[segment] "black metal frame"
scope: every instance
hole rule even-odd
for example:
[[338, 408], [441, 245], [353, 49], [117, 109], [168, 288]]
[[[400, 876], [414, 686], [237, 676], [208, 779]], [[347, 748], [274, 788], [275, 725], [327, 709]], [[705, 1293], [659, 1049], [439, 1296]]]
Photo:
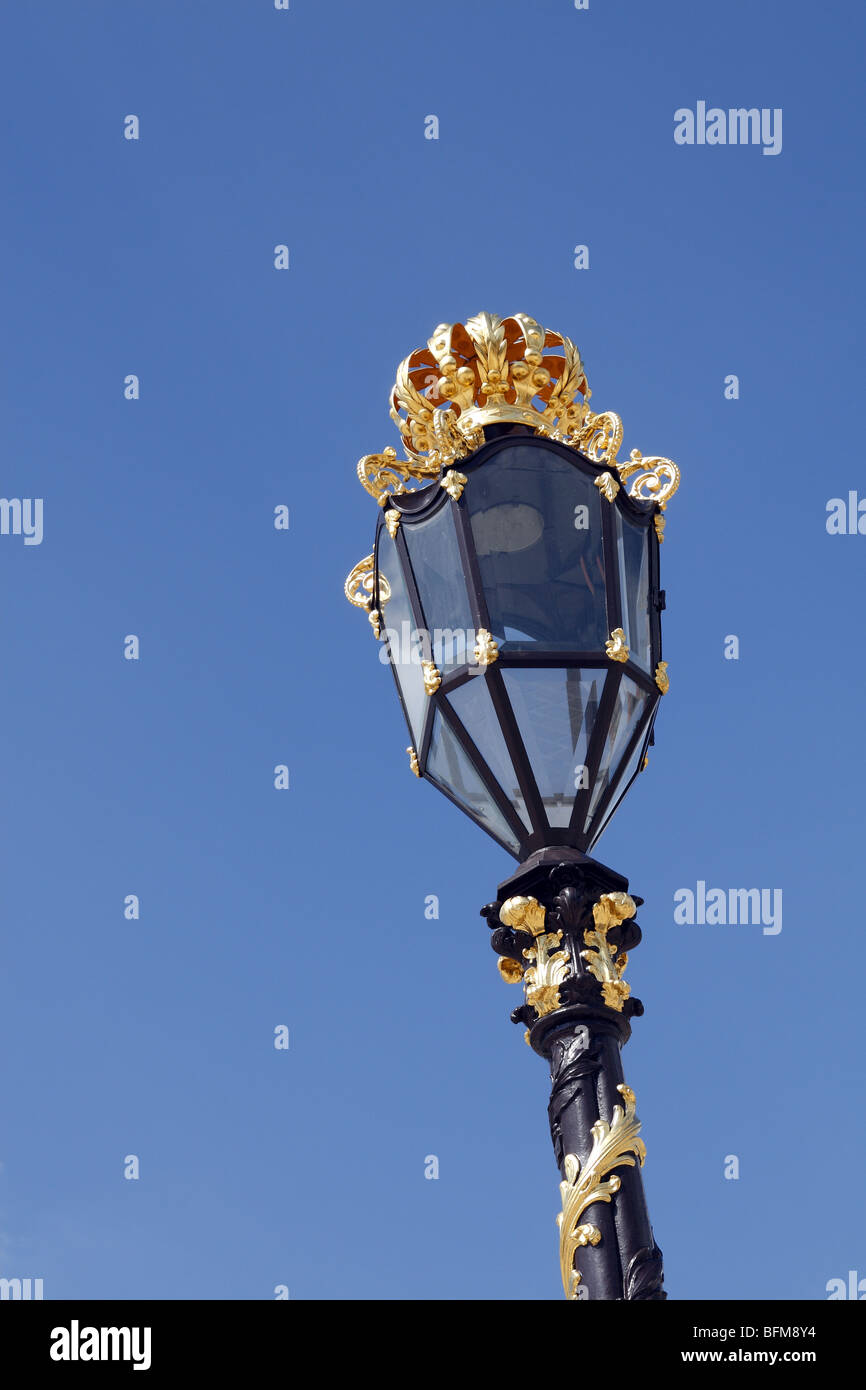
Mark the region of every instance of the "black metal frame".
[[[597, 805], [589, 834], [584, 828], [621, 681], [626, 675], [650, 697], [618, 765], [625, 768], [639, 746], [644, 753], [651, 737], [661, 695], [652, 676], [630, 659], [625, 663], [614, 662], [596, 651], [586, 653], [548, 649], [509, 650], [507, 642], [482, 678], [466, 663], [447, 672], [428, 704], [417, 754], [422, 774], [519, 861], [545, 846], [564, 845], [586, 853], [595, 844], [641, 769], [642, 757], [627, 784], [608, 785]], [[578, 668], [607, 672], [586, 754], [589, 786], [577, 792], [568, 828], [551, 826], [508, 695], [501, 671], [518, 668]], [[609, 632], [624, 625], [625, 600], [621, 594], [614, 507], [629, 521], [649, 531], [649, 614], [652, 670], [662, 658], [660, 613], [665, 599], [659, 588], [659, 543], [652, 524], [657, 505], [633, 501], [622, 487], [613, 503], [601, 505], [606, 610]], [[525, 827], [447, 696], [468, 679], [485, 679], [530, 821]], [[506, 843], [425, 770], [437, 711], [468, 759], [518, 843], [518, 848]], [[429, 520], [445, 507], [451, 508], [475, 628], [490, 628], [490, 618], [471, 530], [469, 513], [463, 498], [454, 501], [437, 482], [417, 491], [388, 497], [384, 507], [398, 511], [407, 524]], [[555, 454], [592, 479], [609, 469], [571, 448], [519, 427], [490, 440], [457, 465], [468, 478], [496, 454], [518, 441]], [[394, 538], [414, 622], [419, 630], [429, 630], [401, 523]], [[382, 516], [376, 533], [373, 602], [379, 613], [379, 541], [384, 520]], [[392, 670], [409, 732], [411, 727], [393, 661]]]

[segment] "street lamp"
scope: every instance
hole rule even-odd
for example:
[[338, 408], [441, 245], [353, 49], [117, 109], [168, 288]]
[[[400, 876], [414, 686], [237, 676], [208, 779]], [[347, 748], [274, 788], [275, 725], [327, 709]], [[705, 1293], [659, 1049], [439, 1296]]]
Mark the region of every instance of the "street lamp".
[[503, 979], [524, 985], [524, 1003], [512, 1012], [530, 1046], [551, 1063], [552, 1092], [548, 1116], [561, 1182], [560, 1255], [565, 1296], [574, 1299], [664, 1299], [661, 1253], [653, 1240], [639, 1169], [646, 1155], [632, 1091], [624, 1082], [620, 1053], [642, 1008], [623, 978], [628, 952], [642, 938], [627, 880], [588, 855], [646, 762], [659, 703], [669, 684], [661, 649], [659, 562], [666, 504], [679, 485], [679, 470], [670, 460], [632, 452], [628, 463], [616, 461], [623, 434], [618, 415], [592, 412], [583, 364], [575, 344], [520, 313], [505, 319], [480, 313], [463, 324], [443, 325], [399, 367], [390, 412], [401, 433], [406, 459], [390, 449], [359, 461], [359, 479], [381, 507], [373, 552], [355, 567], [345, 585], [348, 599], [366, 611], [393, 671], [410, 734], [409, 763], [520, 862], [485, 909]]

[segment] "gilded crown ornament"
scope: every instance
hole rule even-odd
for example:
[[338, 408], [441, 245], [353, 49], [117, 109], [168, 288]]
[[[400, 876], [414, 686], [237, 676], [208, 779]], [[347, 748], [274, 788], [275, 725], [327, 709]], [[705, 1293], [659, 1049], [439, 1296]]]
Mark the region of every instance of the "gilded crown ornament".
[[481, 312], [461, 323], [438, 325], [425, 347], [415, 351], [400, 364], [390, 402], [390, 414], [399, 431], [406, 457], [400, 460], [393, 446], [360, 459], [357, 473], [364, 488], [383, 506], [390, 495], [406, 492], [410, 482], [426, 483], [440, 478], [453, 496], [464, 480], [451, 466], [484, 444], [484, 426], [507, 423], [525, 425], [540, 435], [565, 443], [594, 461], [616, 469], [618, 478], [608, 471], [600, 485], [610, 501], [621, 484], [630, 480], [629, 495], [643, 501], [654, 501], [662, 511], [679, 486], [679, 469], [669, 458], [644, 457], [634, 449], [627, 464], [616, 461], [623, 434], [621, 419], [614, 412], [592, 413], [589, 404], [591, 393], [579, 350], [571, 340], [520, 312], [504, 318]]

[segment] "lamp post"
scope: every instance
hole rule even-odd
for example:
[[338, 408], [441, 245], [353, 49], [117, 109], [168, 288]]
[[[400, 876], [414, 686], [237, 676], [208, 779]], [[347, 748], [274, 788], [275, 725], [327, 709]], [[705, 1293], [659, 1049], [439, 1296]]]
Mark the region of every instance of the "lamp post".
[[390, 448], [359, 461], [359, 479], [381, 507], [373, 552], [357, 565], [345, 583], [349, 601], [366, 610], [376, 637], [385, 644], [412, 741], [407, 749], [413, 773], [431, 782], [520, 862], [484, 909], [502, 978], [523, 985], [524, 1002], [511, 1013], [533, 1050], [548, 1060], [551, 1072], [550, 1129], [561, 1176], [560, 1255], [564, 1292], [568, 1299], [663, 1299], [662, 1256], [653, 1239], [639, 1170], [645, 1156], [633, 1093], [624, 1080], [620, 1052], [642, 1007], [623, 977], [629, 952], [642, 938], [627, 880], [588, 854], [646, 763], [658, 706], [669, 685], [661, 648], [659, 565], [665, 506], [680, 482], [671, 460], [632, 453], [627, 463], [617, 462], [623, 429], [618, 415], [592, 412], [583, 364], [575, 344], [520, 313], [505, 319], [481, 313], [463, 324], [443, 325], [399, 367], [390, 410], [406, 448], [403, 460]]

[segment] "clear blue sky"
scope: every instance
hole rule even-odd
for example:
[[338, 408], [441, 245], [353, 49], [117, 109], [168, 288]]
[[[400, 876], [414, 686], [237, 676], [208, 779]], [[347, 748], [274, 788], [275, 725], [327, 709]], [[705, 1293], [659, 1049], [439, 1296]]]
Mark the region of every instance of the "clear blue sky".
[[[647, 900], [627, 978], [647, 1006], [625, 1054], [648, 1148], [645, 1179], [671, 1297], [823, 1299], [827, 1280], [865, 1269], [862, 1096], [863, 592], [866, 537], [826, 534], [827, 500], [866, 488], [861, 448], [863, 238], [861, 59], [866, 23], [857, 7], [641, 0], [443, 1], [439, 5], [257, 0], [49, 3], [11, 8], [3, 17], [3, 497], [44, 498], [43, 544], [0, 535], [2, 679], [0, 1274], [43, 1278], [46, 1297], [268, 1298], [284, 1283], [294, 1298], [558, 1298], [558, 1179], [546, 1126], [547, 1070], [507, 1019], [517, 992], [502, 984], [479, 911], [514, 862], [408, 768], [401, 714], [366, 621], [341, 595], [345, 573], [371, 549], [376, 507], [353, 476], [358, 456], [398, 442], [386, 404], [396, 364], [443, 320], [522, 310], [575, 339], [584, 355], [595, 405], [623, 415], [626, 447], [673, 456], [684, 470], [662, 553], [670, 681], [649, 766], [596, 850]], [[697, 105], [783, 109], [783, 148], [676, 146], [673, 112]], [[783, 930], [675, 924], [673, 894], [697, 885], [783, 889]], [[272, 529], [278, 503], [292, 509], [288, 534]], [[275, 764], [290, 766], [290, 791], [273, 789]], [[123, 919], [128, 893], [141, 895], [140, 921]], [[123, 399], [126, 374], [140, 376], [140, 401]], [[277, 243], [290, 246], [290, 271], [272, 267]], [[125, 115], [140, 116], [140, 140], [123, 139]], [[140, 637], [140, 661], [122, 659], [128, 633]], [[425, 895], [440, 896], [440, 920], [424, 920]], [[140, 1180], [123, 1179], [125, 1155], [139, 1155]], [[291, 1029], [288, 1053], [272, 1047], [278, 1024]], [[573, 269], [576, 244], [589, 246], [590, 269]], [[439, 116], [440, 140], [424, 140], [426, 115]], [[723, 659], [728, 634], [740, 637], [740, 660]], [[809, 1215], [829, 1183], [831, 1215]], [[728, 1154], [740, 1158], [739, 1181], [722, 1176]], [[740, 399], [723, 398], [727, 375], [739, 376]], [[423, 1178], [428, 1154], [439, 1157], [439, 1181]]]

